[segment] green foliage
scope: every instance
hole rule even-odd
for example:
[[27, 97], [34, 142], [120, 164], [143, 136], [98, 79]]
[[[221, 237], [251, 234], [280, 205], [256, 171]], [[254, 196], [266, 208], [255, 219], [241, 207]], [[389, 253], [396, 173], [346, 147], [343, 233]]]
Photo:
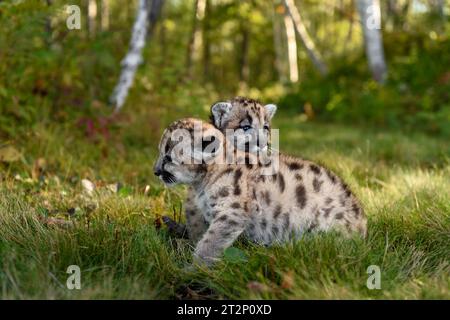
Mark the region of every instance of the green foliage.
[[[427, 14], [388, 16], [383, 36], [390, 78], [383, 87], [371, 80], [363, 52], [361, 35], [356, 19], [351, 33], [349, 17], [355, 14], [351, 1], [297, 1], [313, 38], [331, 68], [331, 75], [320, 78], [299, 44], [300, 84], [287, 83], [275, 66], [274, 21], [282, 22], [279, 4], [266, 1], [212, 1], [202, 25], [210, 56], [208, 62], [201, 47], [190, 78], [186, 76], [186, 47], [190, 37], [194, 1], [166, 1], [162, 16], [144, 51], [144, 59], [122, 113], [113, 116], [107, 101], [120, 73], [120, 62], [127, 50], [136, 1], [111, 1], [111, 16], [109, 29], [89, 33], [86, 27], [86, 1], [73, 1], [82, 8], [82, 30], [68, 31], [65, 25], [64, 1], [54, 1], [51, 7], [44, 1], [0, 1], [0, 268], [1, 298], [224, 298], [449, 298], [449, 186], [450, 125], [449, 24], [438, 16]], [[365, 241], [355, 239], [345, 240], [329, 235], [307, 238], [296, 243], [265, 248], [242, 242], [224, 252], [224, 261], [214, 269], [187, 272], [185, 266], [192, 261], [192, 246], [185, 240], [171, 239], [160, 223], [161, 214], [180, 219], [185, 188], [165, 189], [152, 173], [152, 165], [158, 153], [157, 143], [165, 126], [175, 119], [188, 116], [206, 118], [211, 104], [237, 93], [280, 104], [273, 126], [281, 129], [281, 151], [323, 163], [343, 177], [362, 201], [369, 218], [369, 238]], [[74, 292], [65, 289], [66, 268], [77, 263], [82, 269], [82, 290]], [[382, 267], [382, 291], [370, 291], [365, 286], [367, 265], [378, 264]], [[247, 80], [241, 74], [244, 32], [249, 32]], [[96, 188], [91, 196], [82, 189], [81, 179], [92, 180]], [[111, 184], [122, 186], [116, 192]]]
[[[365, 61], [360, 58], [345, 64], [336, 62], [333, 70], [326, 79], [314, 77], [302, 83], [290, 93], [280, 99], [280, 110], [286, 109], [297, 114], [301, 112], [305, 104], [310, 104], [314, 113], [319, 120], [330, 121], [338, 121], [347, 123], [398, 128], [409, 131], [423, 131], [433, 134], [442, 134], [448, 136], [450, 119], [450, 102], [449, 97], [450, 83], [448, 70], [442, 68], [443, 65], [450, 65], [450, 40], [429, 40], [427, 35], [417, 35], [409, 37], [392, 35], [385, 35], [385, 42], [388, 57], [392, 57], [389, 65], [389, 79], [386, 85], [382, 86], [373, 81], [365, 68]], [[401, 56], [399, 52], [390, 52], [389, 48], [394, 49], [399, 48], [408, 51]], [[419, 42], [422, 47], [418, 48]]]
[[227, 261], [233, 263], [246, 262], [247, 260], [247, 258], [244, 252], [241, 250], [235, 247], [230, 247], [224, 250], [223, 258]]
[[[434, 14], [412, 14], [399, 20], [387, 14], [384, 32], [384, 43], [389, 69], [389, 81], [384, 87], [371, 80], [362, 46], [359, 25], [347, 19], [357, 15], [351, 1], [319, 3], [310, 0], [302, 3], [302, 15], [310, 23], [308, 31], [316, 41], [319, 51], [323, 53], [332, 71], [328, 77], [320, 78], [299, 44], [300, 85], [279, 82], [285, 71], [274, 68], [276, 59], [287, 59], [286, 53], [276, 57], [274, 45], [275, 22], [282, 25], [282, 10], [278, 2], [252, 1], [216, 1], [209, 5], [204, 20], [199, 24], [207, 47], [197, 49], [192, 78], [185, 78], [186, 48], [192, 29], [185, 27], [191, 25], [194, 1], [168, 2], [144, 52], [145, 60], [139, 71], [125, 108], [137, 109], [150, 107], [164, 119], [165, 108], [170, 108], [170, 114], [202, 116], [212, 102], [238, 93], [269, 101], [279, 100], [280, 110], [287, 109], [296, 114], [302, 114], [305, 103], [310, 104], [317, 120], [356, 123], [423, 131], [433, 134], [448, 135], [450, 79], [446, 66], [450, 65], [449, 23]], [[98, 26], [94, 35], [87, 31], [87, 3], [74, 1], [81, 7], [82, 29], [69, 31], [65, 24], [64, 1], [56, 1], [49, 7], [42, 1], [17, 1], [2, 3], [0, 7], [0, 43], [5, 44], [0, 52], [0, 138], [11, 139], [26, 136], [37, 123], [63, 122], [77, 130], [80, 119], [88, 135], [103, 136], [114, 129], [114, 122], [104, 120], [110, 112], [108, 98], [118, 77], [120, 62], [128, 46], [130, 30], [134, 14], [135, 2], [123, 3], [111, 0], [110, 27], [104, 31]], [[243, 61], [247, 61], [248, 78], [242, 78], [241, 70]], [[244, 32], [248, 33], [248, 52], [243, 52]], [[285, 36], [280, 34], [281, 50], [285, 50]], [[383, 7], [383, 12], [390, 14], [387, 7]], [[211, 57], [206, 60], [206, 50]], [[402, 9], [406, 2], [398, 4]]]
[[[139, 145], [126, 146], [126, 160], [105, 158], [100, 168], [87, 157], [69, 159], [62, 156], [75, 148], [77, 153], [96, 155], [97, 151], [79, 137], [69, 143], [60, 140], [61, 132], [51, 133], [52, 138], [47, 138], [47, 158], [61, 162], [61, 167], [48, 167], [39, 179], [17, 179], [13, 175], [4, 177], [0, 186], [0, 280], [2, 284], [2, 298], [79, 298], [86, 299], [125, 298], [185, 299], [202, 298], [268, 298], [272, 299], [317, 298], [448, 299], [450, 206], [449, 195], [450, 185], [449, 156], [450, 146], [447, 140], [419, 134], [406, 136], [397, 131], [357, 129], [339, 125], [304, 123], [296, 118], [281, 115], [275, 123], [283, 132], [281, 144], [283, 151], [321, 162], [344, 178], [361, 200], [369, 219], [369, 235], [367, 240], [355, 239], [346, 240], [332, 234], [306, 238], [297, 242], [267, 248], [240, 241], [224, 253], [224, 260], [211, 270], [201, 269], [187, 272], [185, 267], [192, 262], [192, 246], [185, 240], [171, 239], [158, 222], [161, 214], [172, 215], [185, 195], [185, 188], [163, 191], [159, 182], [150, 178], [150, 159], [143, 156]], [[67, 266], [78, 264], [82, 272], [82, 290], [68, 291], [65, 286]], [[382, 271], [382, 290], [368, 290], [366, 286], [368, 265], [379, 265]], [[84, 172], [98, 187], [91, 197], [82, 190], [77, 176]], [[106, 186], [116, 179], [130, 180], [122, 189], [127, 194], [113, 192]], [[50, 219], [72, 222], [69, 226], [52, 224]], [[137, 170], [141, 176], [136, 179], [130, 178], [131, 170]], [[109, 153], [115, 150], [115, 145], [106, 146]], [[150, 184], [150, 191], [144, 194], [145, 184]], [[55, 147], [50, 141], [59, 141]]]

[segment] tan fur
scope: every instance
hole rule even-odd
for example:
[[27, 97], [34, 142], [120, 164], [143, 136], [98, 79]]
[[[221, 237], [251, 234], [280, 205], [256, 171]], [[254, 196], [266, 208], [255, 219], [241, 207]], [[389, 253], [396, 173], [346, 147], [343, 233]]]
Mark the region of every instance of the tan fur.
[[[170, 134], [176, 128], [192, 126], [192, 122], [200, 120], [186, 119], [174, 123], [165, 132], [161, 140], [159, 157], [155, 170], [166, 171], [175, 177], [181, 177], [182, 181], [174, 181], [185, 183], [191, 187], [186, 205], [186, 213], [189, 236], [198, 241], [194, 254], [196, 261], [210, 264], [219, 258], [225, 248], [229, 246], [242, 234], [252, 241], [265, 245], [299, 238], [308, 233], [335, 230], [348, 234], [356, 232], [364, 236], [366, 232], [366, 220], [358, 202], [345, 184], [335, 175], [325, 168], [308, 161], [283, 155], [279, 156], [279, 169], [271, 176], [264, 175], [265, 167], [261, 165], [237, 164], [178, 165], [161, 161], [171, 149], [166, 147], [170, 143]], [[209, 124], [203, 123], [203, 134], [209, 135], [218, 131]], [[220, 142], [226, 144], [225, 138]]]
[[[255, 100], [242, 97], [236, 97], [231, 100], [214, 104], [211, 108], [211, 120], [213, 125], [227, 135], [226, 130], [230, 129], [234, 131], [234, 136], [244, 138], [247, 142], [252, 141], [254, 142], [252, 146], [262, 149], [267, 147], [270, 137], [270, 126], [271, 120], [276, 111], [276, 106], [272, 104], [264, 105]], [[242, 142], [236, 142], [236, 147], [243, 151], [255, 151], [249, 150], [249, 146]]]

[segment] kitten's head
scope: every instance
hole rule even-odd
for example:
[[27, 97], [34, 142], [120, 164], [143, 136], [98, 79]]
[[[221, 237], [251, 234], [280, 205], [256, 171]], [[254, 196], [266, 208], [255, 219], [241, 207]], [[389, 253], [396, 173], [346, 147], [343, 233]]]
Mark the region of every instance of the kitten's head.
[[229, 101], [215, 103], [211, 108], [211, 120], [214, 126], [229, 138], [230, 137], [227, 133], [227, 129], [234, 129], [234, 146], [241, 151], [254, 152], [258, 150], [265, 150], [270, 142], [271, 120], [278, 108], [273, 104], [263, 105], [257, 101], [252, 99], [240, 97], [236, 97]]
[[207, 164], [217, 159], [223, 146], [223, 134], [212, 125], [197, 119], [191, 118], [187, 118], [173, 122], [163, 133], [159, 146], [159, 156], [154, 166], [154, 173], [168, 186], [181, 183], [186, 184], [193, 184], [201, 180], [205, 173]]

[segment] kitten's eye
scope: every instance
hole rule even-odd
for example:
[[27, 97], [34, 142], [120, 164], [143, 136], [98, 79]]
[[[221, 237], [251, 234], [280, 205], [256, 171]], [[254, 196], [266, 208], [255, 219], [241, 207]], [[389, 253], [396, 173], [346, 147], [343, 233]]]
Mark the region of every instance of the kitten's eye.
[[165, 155], [167, 156], [164, 156], [163, 161], [166, 162], [172, 162], [172, 160], [170, 156], [169, 155]]
[[269, 130], [270, 129], [268, 125], [264, 125], [264, 130]]
[[247, 125], [246, 126], [242, 126], [241, 129], [245, 130], [243, 131], [247, 131], [252, 128], [250, 127], [252, 126]]

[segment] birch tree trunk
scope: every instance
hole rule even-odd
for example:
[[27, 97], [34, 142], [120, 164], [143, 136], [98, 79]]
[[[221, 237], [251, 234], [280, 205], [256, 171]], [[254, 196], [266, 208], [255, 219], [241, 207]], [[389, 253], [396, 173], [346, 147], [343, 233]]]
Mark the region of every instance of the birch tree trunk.
[[129, 49], [127, 54], [124, 58], [121, 63], [122, 68], [119, 80], [110, 98], [110, 102], [115, 106], [115, 110], [118, 111], [122, 108], [128, 94], [129, 89], [133, 83], [136, 70], [143, 60], [142, 55], [142, 51], [146, 43], [147, 37], [148, 29], [152, 30], [160, 13], [163, 2], [163, 0], [153, 0], [150, 6], [150, 0], [139, 0], [135, 21], [133, 26]]
[[284, 0], [285, 5], [289, 14], [294, 22], [295, 28], [300, 39], [309, 56], [313, 63], [322, 75], [326, 75], [328, 73], [328, 69], [326, 65], [323, 61], [319, 53], [316, 49], [314, 43], [309, 35], [298, 10], [293, 0]]
[[96, 29], [97, 8], [97, 4], [96, 0], [89, 0], [88, 3], [88, 32], [90, 37], [94, 36]]
[[277, 71], [280, 81], [284, 83], [287, 79], [285, 70], [285, 61], [284, 54], [286, 51], [284, 45], [283, 47], [284, 42], [282, 38], [282, 23], [280, 17], [279, 19], [280, 13], [277, 11], [280, 10], [283, 15], [285, 8], [281, 5], [277, 7], [274, 3], [273, 10], [273, 39], [275, 54], [275, 67]]
[[297, 52], [297, 46], [295, 34], [295, 28], [291, 16], [285, 13], [284, 18], [284, 22], [286, 33], [288, 51], [289, 73], [289, 78], [291, 82], [297, 82], [299, 77], [298, 73]]
[[384, 83], [387, 73], [387, 69], [385, 61], [382, 37], [380, 30], [381, 28], [381, 16], [379, 0], [357, 0], [358, 10], [360, 15], [361, 23], [363, 31], [366, 54], [371, 72], [375, 80], [380, 83]]
[[210, 15], [211, 5], [210, 0], [206, 0], [205, 9], [205, 15], [203, 21], [203, 38], [204, 36], [203, 43], [203, 81], [206, 82], [208, 81], [210, 74], [211, 51], [210, 46], [211, 41], [210, 28]]

